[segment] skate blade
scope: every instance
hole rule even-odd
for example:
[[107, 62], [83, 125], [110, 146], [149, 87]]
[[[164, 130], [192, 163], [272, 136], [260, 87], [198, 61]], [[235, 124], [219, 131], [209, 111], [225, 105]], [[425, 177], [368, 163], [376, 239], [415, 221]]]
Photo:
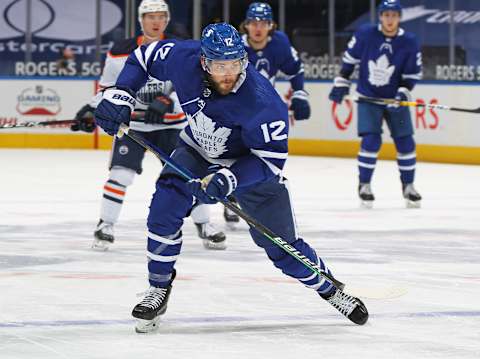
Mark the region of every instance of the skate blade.
[[373, 207], [373, 201], [367, 201], [361, 200], [360, 203], [360, 207], [363, 208], [368, 209], [372, 209]]
[[406, 208], [421, 208], [421, 201], [412, 201], [407, 199], [405, 200], [406, 206]]
[[108, 250], [110, 246], [110, 242], [101, 240], [95, 239], [90, 248], [96, 251], [106, 251]]
[[146, 334], [154, 332], [158, 329], [160, 320], [160, 315], [153, 319], [154, 320], [137, 319], [137, 323], [135, 327], [136, 334], [137, 333], [142, 334]]
[[203, 245], [205, 249], [210, 250], [224, 250], [226, 249], [226, 245], [225, 241], [221, 242], [214, 242], [210, 241], [207, 239], [203, 239]]

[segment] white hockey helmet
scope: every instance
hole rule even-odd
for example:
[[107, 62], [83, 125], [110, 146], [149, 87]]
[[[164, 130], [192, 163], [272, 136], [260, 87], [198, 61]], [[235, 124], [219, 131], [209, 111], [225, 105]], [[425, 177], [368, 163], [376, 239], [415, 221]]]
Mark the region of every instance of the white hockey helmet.
[[143, 15], [147, 13], [158, 12], [166, 12], [167, 14], [167, 26], [170, 19], [170, 13], [168, 4], [163, 0], [142, 0], [138, 8], [138, 19], [140, 23], [140, 25], [142, 25], [142, 21]]

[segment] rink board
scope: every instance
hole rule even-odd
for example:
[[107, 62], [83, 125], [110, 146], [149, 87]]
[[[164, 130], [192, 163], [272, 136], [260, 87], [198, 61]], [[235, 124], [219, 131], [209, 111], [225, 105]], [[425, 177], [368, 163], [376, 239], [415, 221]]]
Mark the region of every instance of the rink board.
[[[89, 102], [95, 91], [96, 83], [93, 79], [84, 80], [40, 79], [1, 79], [0, 90], [3, 99], [0, 111], [0, 123], [18, 123], [24, 121], [36, 121], [72, 119], [80, 107]], [[316, 81], [306, 83], [306, 88], [309, 92], [312, 109], [312, 117], [309, 121], [296, 123], [290, 130], [290, 154], [325, 156], [354, 157], [358, 151], [359, 143], [356, 133], [356, 105], [347, 103], [337, 106], [327, 100], [331, 86], [330, 82]], [[415, 138], [418, 145], [418, 159], [425, 161], [476, 164], [480, 164], [480, 115], [418, 108], [411, 110], [412, 118], [416, 133]], [[111, 139], [102, 132], [93, 134], [73, 133], [66, 127], [51, 128], [3, 129], [0, 133], [0, 147], [15, 148], [53, 148], [110, 149]], [[477, 86], [473, 84], [457, 83], [423, 83], [414, 90], [414, 98], [425, 103], [436, 103], [471, 108], [477, 105]], [[387, 130], [384, 136], [384, 144], [380, 157], [387, 159], [395, 159], [395, 152]], [[277, 87], [281, 94], [287, 93], [289, 84], [281, 81]]]

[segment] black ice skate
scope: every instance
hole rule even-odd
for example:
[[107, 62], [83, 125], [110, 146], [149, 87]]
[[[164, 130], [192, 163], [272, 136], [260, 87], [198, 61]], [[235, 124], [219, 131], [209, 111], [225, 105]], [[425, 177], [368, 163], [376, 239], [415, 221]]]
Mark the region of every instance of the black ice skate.
[[345, 293], [337, 288], [334, 293], [327, 297], [321, 295], [322, 297], [342, 314], [356, 324], [361, 325], [365, 324], [367, 322], [369, 315], [366, 307], [363, 302], [359, 299], [350, 295]]
[[206, 249], [219, 250], [226, 250], [226, 237], [224, 233], [218, 230], [212, 225], [209, 223], [195, 223], [198, 232], [198, 236], [203, 240], [203, 245]]
[[167, 309], [167, 305], [172, 286], [172, 283], [176, 275], [176, 271], [174, 270], [170, 284], [165, 288], [155, 287], [151, 286], [147, 292], [144, 299], [140, 303], [136, 305], [132, 311], [132, 316], [138, 319], [135, 329], [136, 333], [147, 333], [153, 331], [158, 327], [158, 323], [161, 315], [165, 313]]
[[375, 198], [371, 190], [371, 188], [370, 183], [360, 183], [358, 187], [358, 194], [361, 201], [361, 207], [371, 209], [373, 206], [373, 202]]
[[113, 224], [107, 223], [100, 219], [94, 232], [94, 240], [92, 244], [92, 249], [106, 251], [114, 241]]
[[403, 196], [405, 199], [407, 208], [420, 208], [421, 206], [421, 202], [422, 198], [420, 194], [417, 192], [412, 183], [408, 184], [403, 183], [402, 186]]

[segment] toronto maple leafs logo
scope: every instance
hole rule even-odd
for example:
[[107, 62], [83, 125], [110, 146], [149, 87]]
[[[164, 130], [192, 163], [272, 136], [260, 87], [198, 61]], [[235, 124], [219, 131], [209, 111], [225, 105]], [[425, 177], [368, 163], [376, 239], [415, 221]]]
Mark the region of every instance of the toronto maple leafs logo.
[[369, 73], [369, 77], [368, 81], [374, 86], [379, 87], [387, 85], [390, 83], [391, 76], [392, 76], [395, 70], [395, 66], [390, 64], [388, 57], [384, 54], [375, 61], [371, 60], [368, 63]]
[[193, 116], [187, 114], [187, 117], [191, 131], [196, 141], [203, 149], [210, 158], [217, 158], [227, 151], [226, 143], [232, 130], [228, 128], [222, 127], [215, 129], [215, 122], [201, 111]]

